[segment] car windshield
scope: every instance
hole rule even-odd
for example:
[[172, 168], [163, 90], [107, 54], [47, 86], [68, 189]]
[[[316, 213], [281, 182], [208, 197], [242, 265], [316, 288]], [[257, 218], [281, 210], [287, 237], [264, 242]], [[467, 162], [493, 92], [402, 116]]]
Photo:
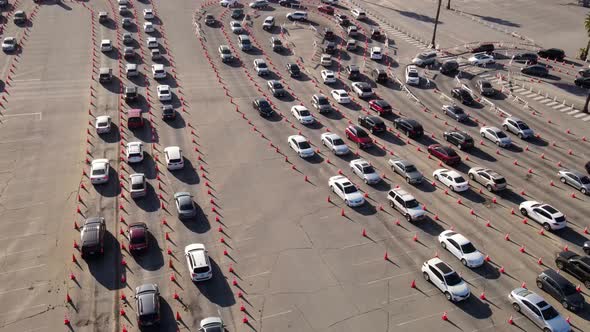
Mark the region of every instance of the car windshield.
[[343, 97], [348, 97], [346, 92], [340, 92], [338, 93], [340, 97], [345, 98]]
[[222, 50], [221, 48], [221, 53], [224, 54], [229, 54], [231, 53], [229, 49], [227, 49], [223, 48]]
[[133, 235], [135, 236], [130, 237], [130, 243], [133, 244], [138, 244], [145, 243], [145, 236], [141, 235], [143, 236]]
[[482, 82], [481, 86], [484, 88], [490, 88], [492, 87], [491, 83], [487, 82]]
[[361, 130], [357, 131], [357, 136], [360, 137], [368, 137], [368, 134], [365, 132]]
[[267, 67], [266, 63], [262, 62], [260, 62], [256, 65], [260, 68], [267, 68]]
[[283, 88], [282, 84], [278, 82], [274, 82], [273, 84], [273, 88], [276, 89], [283, 89]]
[[555, 220], [557, 223], [565, 222], [566, 220], [564, 216], [559, 216], [561, 217], [556, 217]]
[[270, 104], [265, 100], [261, 101], [259, 101], [259, 107], [262, 108], [269, 108], [270, 106]]
[[541, 310], [541, 313], [544, 319], [546, 320], [550, 320], [560, 315], [559, 314], [551, 305], [543, 310]]
[[336, 146], [343, 145], [345, 144], [343, 140], [340, 138], [335, 139], [333, 141], [333, 145]]
[[329, 103], [328, 99], [324, 97], [321, 97], [317, 99], [317, 103], [320, 105], [325, 105], [329, 104]]
[[497, 132], [496, 133], [497, 137], [500, 138], [505, 138], [508, 136], [503, 132], [499, 131]]
[[471, 96], [469, 92], [465, 90], [460, 90], [460, 93], [462, 97], [467, 98], [465, 99], [471, 98]]
[[456, 114], [465, 114], [465, 113], [462, 108], [456, 107], [451, 109], [453, 110], [452, 111]]
[[459, 176], [460, 177], [454, 177], [453, 180], [455, 183], [464, 183], [465, 181], [465, 179], [463, 177]]
[[495, 178], [493, 179], [494, 183], [498, 184], [502, 184], [507, 182], [506, 181], [505, 178]]
[[549, 205], [545, 205], [544, 204], [543, 209], [546, 211], [551, 214], [554, 214], [559, 212], [556, 209]]
[[365, 166], [361, 169], [363, 170], [363, 174], [371, 174], [375, 173], [375, 169], [371, 166]]
[[143, 183], [134, 183], [136, 184], [132, 184], [131, 188], [134, 190], [140, 190], [144, 188], [144, 187]]
[[349, 194], [357, 192], [357, 188], [353, 185], [349, 185], [351, 186], [345, 186], [344, 188], [344, 192], [347, 194]]
[[519, 129], [524, 130], [528, 130], [529, 128], [527, 124], [521, 121], [516, 123], [518, 124], [517, 125]]
[[417, 77], [419, 76], [417, 72], [409, 72], [408, 75], [410, 77]]
[[304, 141], [300, 142], [299, 141], [298, 145], [300, 149], [309, 149], [311, 147], [309, 143], [310, 142]]
[[183, 202], [179, 202], [181, 203], [179, 205], [181, 210], [192, 210], [193, 206], [191, 201], [187, 199], [188, 200], [183, 200]]
[[573, 295], [578, 293], [575, 287], [570, 283], [565, 283], [562, 287], [563, 291], [565, 296]]
[[290, 68], [291, 71], [294, 72], [299, 72], [300, 70], [298, 66], [296, 65], [291, 65]]
[[580, 181], [583, 184], [590, 184], [590, 178], [586, 176], [585, 176], [581, 178]]
[[211, 269], [207, 266], [203, 266], [201, 267], [195, 268], [194, 267], [193, 272], [198, 274], [205, 273], [209, 272], [210, 270]]
[[106, 174], [106, 170], [104, 169], [94, 169], [93, 171], [93, 175], [102, 175]]
[[453, 286], [458, 284], [461, 283], [462, 280], [456, 272], [454, 272], [445, 276], [444, 277], [445, 280], [447, 285], [449, 286]]
[[465, 254], [472, 253], [477, 251], [473, 244], [469, 242], [463, 245], [461, 245], [462, 252]]
[[233, 22], [232, 25], [232, 27], [241, 27], [240, 23], [238, 22]]
[[416, 172], [417, 170], [415, 166], [413, 165], [408, 165], [405, 167], [405, 171], [409, 173], [410, 172]]
[[300, 116], [309, 116], [311, 115], [309, 111], [307, 110], [300, 110], [299, 112]]
[[180, 163], [181, 161], [181, 159], [170, 159], [170, 163]]
[[366, 92], [370, 92], [372, 91], [371, 87], [367, 86], [361, 86], [361, 91]]
[[446, 149], [444, 150], [449, 157], [453, 157], [457, 156], [457, 154], [454, 150], [450, 149]]
[[276, 45], [282, 45], [282, 43], [279, 39], [275, 39], [274, 41], [273, 39], [273, 43], [276, 47]]
[[99, 122], [98, 121], [97, 126], [102, 127], [106, 127], [108, 124], [108, 122]]
[[413, 199], [405, 202], [406, 208], [415, 208], [419, 207], [419, 204], [417, 200]]

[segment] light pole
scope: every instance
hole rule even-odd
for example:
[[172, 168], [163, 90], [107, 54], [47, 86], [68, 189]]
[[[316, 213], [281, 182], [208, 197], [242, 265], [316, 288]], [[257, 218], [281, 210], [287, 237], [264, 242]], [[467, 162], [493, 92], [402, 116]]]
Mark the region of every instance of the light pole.
[[446, 9], [449, 10], [452, 8], [450, 6], [451, 0], [448, 0], [447, 3]]
[[438, 4], [437, 9], [435, 21], [433, 33], [431, 45], [432, 49], [435, 49], [436, 47], [436, 36], [437, 28], [439, 20], [440, 11], [442, 2], [442, 0], [438, 0]]

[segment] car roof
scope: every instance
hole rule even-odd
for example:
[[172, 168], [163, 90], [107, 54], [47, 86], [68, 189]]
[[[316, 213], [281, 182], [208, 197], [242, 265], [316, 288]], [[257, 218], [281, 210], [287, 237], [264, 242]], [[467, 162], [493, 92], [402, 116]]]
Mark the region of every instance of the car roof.
[[328, 133], [325, 133], [321, 135], [328, 138], [331, 138], [332, 140], [336, 139], [340, 139], [342, 138], [338, 135], [334, 133], [330, 133], [332, 132]]
[[92, 160], [91, 164], [94, 166], [94, 165], [103, 164], [107, 164], [109, 163], [109, 159], [106, 159], [102, 158], [100, 159], [96, 159]]
[[142, 183], [145, 179], [145, 175], [142, 173], [135, 173], [130, 175], [130, 179], [132, 184]]
[[471, 242], [466, 238], [466, 237], [461, 234], [457, 233], [451, 234], [453, 235], [448, 236], [448, 238], [453, 239], [457, 244], [461, 246], [467, 244]]
[[304, 136], [300, 135], [293, 135], [288, 137], [290, 138], [288, 139], [293, 139], [298, 143], [307, 141], [307, 140]]
[[561, 171], [570, 173], [578, 177], [582, 178], [588, 176], [578, 171], [569, 169], [563, 169], [559, 171]]
[[176, 146], [169, 146], [171, 147], [167, 147], [163, 150], [172, 158], [180, 158], [180, 147]]
[[96, 122], [99, 122], [108, 121], [112, 118], [110, 116], [106, 115], [100, 115], [102, 116], [97, 116], [96, 118]]
[[550, 278], [562, 287], [569, 284], [573, 284], [570, 281], [554, 270], [552, 269], [547, 269], [541, 272], [541, 274], [543, 274]]
[[391, 159], [395, 162], [397, 162], [399, 163], [405, 167], [409, 166], [413, 166], [414, 164], [408, 160], [399, 158], [395, 159]]
[[399, 196], [405, 201], [407, 201], [415, 199], [415, 197], [408, 192], [403, 189], [399, 188], [395, 188], [390, 191], [395, 193]]

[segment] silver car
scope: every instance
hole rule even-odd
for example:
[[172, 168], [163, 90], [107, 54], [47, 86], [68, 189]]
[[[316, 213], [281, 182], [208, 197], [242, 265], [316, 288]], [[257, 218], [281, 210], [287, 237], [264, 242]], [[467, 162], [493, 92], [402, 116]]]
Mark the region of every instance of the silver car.
[[486, 187], [487, 190], [491, 192], [494, 191], [499, 191], [504, 189], [507, 187], [507, 183], [504, 177], [496, 172], [482, 167], [474, 167], [469, 170], [468, 174], [470, 179], [477, 182]]
[[196, 216], [196, 208], [191, 194], [187, 192], [178, 192], [174, 194], [174, 197], [179, 218], [190, 218]]
[[534, 131], [523, 121], [518, 118], [514, 117], [509, 117], [504, 120], [502, 125], [503, 129], [516, 135], [521, 139], [529, 138], [534, 136]]
[[350, 166], [353, 173], [360, 177], [366, 184], [375, 184], [379, 183], [382, 179], [377, 172], [366, 160], [362, 159], [355, 159], [350, 162]]
[[416, 168], [414, 164], [409, 161], [399, 158], [394, 159], [389, 159], [388, 163], [391, 167], [392, 171], [404, 177], [407, 183], [414, 184], [418, 184], [422, 183], [423, 179], [423, 174]]
[[586, 175], [578, 171], [565, 169], [561, 169], [558, 173], [561, 182], [569, 185], [581, 191], [581, 193], [586, 195], [590, 190], [590, 178]]
[[508, 296], [514, 310], [521, 313], [528, 318], [545, 332], [570, 332], [571, 328], [568, 322], [549, 304], [539, 295], [525, 288], [515, 288]]
[[446, 115], [454, 119], [459, 122], [462, 122], [468, 120], [469, 116], [460, 106], [454, 105], [443, 105], [442, 108], [442, 112]]

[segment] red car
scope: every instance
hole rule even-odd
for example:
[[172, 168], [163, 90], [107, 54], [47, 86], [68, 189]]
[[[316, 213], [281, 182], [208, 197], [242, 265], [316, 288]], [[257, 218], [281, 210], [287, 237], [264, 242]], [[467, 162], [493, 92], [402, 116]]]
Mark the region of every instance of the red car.
[[433, 144], [428, 147], [428, 153], [439, 159], [443, 162], [448, 165], [453, 165], [459, 163], [461, 160], [460, 156], [453, 149], [449, 147], [438, 144]]
[[139, 253], [146, 251], [148, 247], [148, 229], [146, 223], [134, 223], [129, 226], [128, 231], [129, 245], [128, 243], [129, 250], [132, 254]]
[[370, 101], [369, 102], [370, 109], [375, 111], [379, 113], [380, 115], [391, 114], [392, 112], [392, 108], [390, 104], [387, 101], [379, 99], [375, 99]]
[[360, 127], [356, 125], [351, 125], [346, 128], [345, 133], [346, 137], [356, 143], [359, 147], [363, 148], [367, 148], [373, 146], [373, 142], [371, 138], [365, 130]]
[[329, 15], [333, 15], [334, 13], [334, 8], [328, 5], [320, 5], [322, 6], [318, 6], [318, 11]]

